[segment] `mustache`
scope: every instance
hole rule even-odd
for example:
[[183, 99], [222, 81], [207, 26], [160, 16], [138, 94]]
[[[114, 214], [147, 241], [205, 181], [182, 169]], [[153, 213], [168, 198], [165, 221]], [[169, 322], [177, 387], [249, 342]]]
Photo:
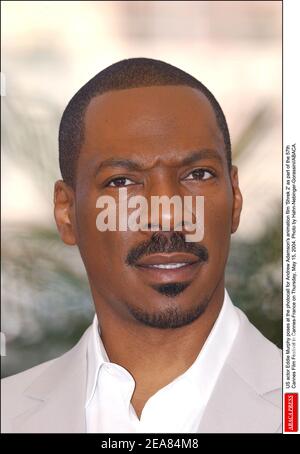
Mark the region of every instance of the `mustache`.
[[207, 248], [203, 245], [197, 244], [193, 242], [186, 242], [185, 237], [183, 233], [174, 231], [171, 235], [166, 235], [160, 232], [155, 232], [149, 241], [145, 241], [139, 245], [131, 249], [128, 254], [126, 260], [127, 265], [134, 266], [139, 259], [144, 256], [156, 253], [167, 253], [182, 252], [191, 253], [197, 256], [200, 260], [204, 262], [208, 261], [209, 256]]

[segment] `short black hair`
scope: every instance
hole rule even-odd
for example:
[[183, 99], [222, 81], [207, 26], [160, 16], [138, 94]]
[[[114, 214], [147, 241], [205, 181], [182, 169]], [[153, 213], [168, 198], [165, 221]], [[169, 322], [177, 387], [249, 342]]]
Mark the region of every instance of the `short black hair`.
[[223, 135], [228, 165], [229, 170], [231, 167], [231, 145], [229, 132], [225, 116], [218, 102], [208, 88], [195, 78], [182, 70], [168, 63], [158, 60], [146, 58], [131, 58], [122, 60], [113, 64], [101, 71], [79, 89], [69, 102], [64, 111], [61, 120], [59, 130], [59, 160], [60, 168], [63, 180], [69, 185], [74, 187], [75, 185], [77, 162], [80, 150], [84, 140], [84, 118], [85, 112], [92, 98], [106, 92], [124, 89], [143, 87], [180, 85], [187, 86], [197, 89], [207, 97], [215, 113], [217, 122]]

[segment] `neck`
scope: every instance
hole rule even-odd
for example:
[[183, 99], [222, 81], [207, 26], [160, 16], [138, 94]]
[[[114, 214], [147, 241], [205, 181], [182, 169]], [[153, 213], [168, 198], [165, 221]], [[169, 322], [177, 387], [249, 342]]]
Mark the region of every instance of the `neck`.
[[134, 378], [136, 385], [133, 399], [139, 399], [145, 401], [153, 394], [183, 373], [192, 365], [202, 348], [221, 310], [224, 298], [224, 280], [222, 280], [215, 290], [204, 313], [193, 322], [185, 326], [175, 329], [160, 329], [146, 326], [136, 321], [126, 320], [120, 317], [101, 299], [95, 299], [97, 315], [101, 332], [101, 338], [110, 361], [124, 367]]

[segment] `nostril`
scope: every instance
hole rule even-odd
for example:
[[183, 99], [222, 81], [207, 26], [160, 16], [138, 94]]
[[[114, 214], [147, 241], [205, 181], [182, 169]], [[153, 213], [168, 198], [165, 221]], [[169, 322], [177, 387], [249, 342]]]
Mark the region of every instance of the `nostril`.
[[158, 223], [153, 223], [149, 222], [148, 225], [148, 229], [151, 231], [158, 231], [162, 230], [161, 227], [162, 226]]

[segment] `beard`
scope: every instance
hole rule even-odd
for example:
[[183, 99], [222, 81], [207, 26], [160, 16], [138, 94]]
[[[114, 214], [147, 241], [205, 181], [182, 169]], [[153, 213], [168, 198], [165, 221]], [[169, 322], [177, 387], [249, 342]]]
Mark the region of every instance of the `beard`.
[[174, 297], [178, 295], [184, 291], [188, 286], [191, 282], [178, 282], [180, 283], [175, 282], [175, 283], [153, 285], [152, 288], [162, 295], [169, 297]]
[[[163, 329], [178, 328], [190, 324], [203, 314], [208, 304], [209, 298], [204, 298], [195, 308], [184, 310], [180, 308], [176, 301], [176, 297], [184, 291], [192, 282], [175, 282], [173, 283], [151, 285], [152, 288], [162, 296], [175, 299], [171, 304], [167, 305], [162, 309], [155, 312], [149, 312], [133, 306], [127, 303], [126, 305], [129, 312], [137, 321], [147, 326]], [[128, 266], [135, 266], [139, 259], [144, 256], [156, 253], [186, 252], [194, 254], [202, 262], [207, 262], [209, 257], [207, 248], [203, 245], [194, 243], [186, 242], [184, 234], [181, 232], [173, 231], [170, 236], [166, 235], [162, 232], [155, 232], [149, 241], [146, 241], [131, 249], [128, 254], [125, 261]]]
[[[130, 314], [140, 323], [146, 326], [161, 329], [176, 329], [190, 324], [200, 317], [205, 311], [209, 302], [209, 298], [203, 300], [193, 308], [185, 310], [178, 307], [178, 305], [172, 303], [164, 308], [153, 312], [149, 312], [131, 305], [127, 304], [127, 308]], [[168, 288], [168, 296], [174, 296], [172, 292], [179, 293], [184, 290], [175, 290], [176, 286], [172, 288], [174, 289]], [[164, 284], [164, 289], [157, 290], [161, 293], [165, 294], [166, 290]], [[168, 284], [168, 287], [178, 285], [183, 285], [181, 284]]]

